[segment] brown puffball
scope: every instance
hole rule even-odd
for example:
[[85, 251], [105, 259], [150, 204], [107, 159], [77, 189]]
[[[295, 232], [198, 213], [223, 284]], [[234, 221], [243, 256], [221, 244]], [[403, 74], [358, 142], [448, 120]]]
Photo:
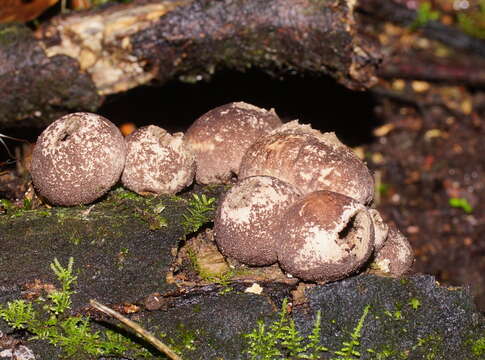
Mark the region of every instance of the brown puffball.
[[184, 142], [183, 133], [176, 133], [171, 135], [163, 129], [154, 125], [150, 125], [138, 129], [130, 135], [126, 137], [127, 151], [125, 168], [121, 178], [123, 185], [129, 189], [143, 195], [154, 194], [173, 194], [178, 192], [192, 183], [195, 171], [195, 162], [194, 157]]
[[282, 212], [296, 200], [301, 195], [295, 187], [276, 178], [264, 176], [257, 176], [247, 178], [233, 186], [225, 195], [218, 208], [214, 222], [215, 238], [219, 248], [223, 254], [249, 265], [269, 265], [275, 263], [277, 259], [275, 230], [274, 226]]
[[303, 196], [285, 211], [281, 217], [277, 235], [279, 239], [277, 254], [280, 265], [286, 272], [303, 280], [323, 282], [336, 280], [346, 277], [364, 264], [371, 254], [374, 247], [374, 231], [371, 218], [364, 205], [344, 195], [328, 191], [319, 191]]
[[186, 132], [186, 142], [195, 154], [197, 167], [196, 176], [197, 183], [204, 184], [229, 183], [238, 173], [242, 157], [251, 144], [261, 136], [281, 125], [281, 121], [273, 110], [267, 110], [242, 102], [233, 102], [216, 108], [206, 113], [197, 119]]
[[373, 199], [374, 189], [374, 184], [372, 176], [366, 166], [356, 155], [353, 151], [338, 140], [334, 133], [321, 133], [307, 125], [301, 125], [296, 121], [292, 121], [259, 138], [247, 151], [242, 160], [238, 178], [243, 179], [249, 176], [262, 175], [273, 176], [292, 184], [301, 190], [305, 194], [320, 190], [328, 190], [346, 195], [362, 203], [367, 204]]
[[90, 203], [106, 193], [119, 179], [124, 167], [126, 150], [124, 139], [118, 128], [104, 117], [90, 113], [73, 113], [61, 117], [46, 128], [38, 138], [32, 157], [31, 174], [34, 185], [39, 194], [52, 204], [68, 206]]
[[389, 230], [388, 236], [382, 248], [377, 252], [373, 263], [378, 269], [394, 276], [399, 276], [404, 274], [412, 267], [414, 260], [414, 252], [408, 240], [400, 231], [392, 227]]

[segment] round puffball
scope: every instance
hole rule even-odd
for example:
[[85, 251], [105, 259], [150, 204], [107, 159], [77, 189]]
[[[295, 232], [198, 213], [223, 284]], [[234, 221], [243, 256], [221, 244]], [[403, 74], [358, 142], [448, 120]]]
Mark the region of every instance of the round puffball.
[[301, 125], [296, 121], [292, 121], [259, 138], [247, 151], [242, 160], [239, 175], [240, 180], [250, 176], [260, 175], [273, 176], [292, 184], [305, 194], [320, 190], [328, 190], [346, 195], [364, 204], [370, 203], [373, 198], [374, 190], [374, 181], [367, 167], [356, 155], [353, 151], [338, 140], [334, 133], [321, 133], [307, 125]]
[[374, 230], [371, 218], [364, 205], [344, 195], [327, 191], [318, 191], [302, 197], [291, 206], [287, 210], [282, 216], [278, 228], [279, 247], [277, 252], [280, 265], [286, 272], [303, 280], [323, 282], [336, 280], [346, 277], [363, 265], [372, 253], [374, 246]]
[[143, 195], [154, 194], [173, 194], [178, 192], [192, 183], [195, 171], [195, 162], [194, 157], [184, 142], [183, 133], [176, 133], [171, 135], [163, 129], [154, 125], [150, 125], [139, 129], [126, 137], [127, 151], [125, 168], [122, 175], [121, 179], [124, 186], [129, 189]]
[[408, 240], [400, 231], [392, 227], [389, 230], [388, 236], [382, 248], [375, 254], [374, 264], [382, 271], [390, 274], [394, 276], [400, 276], [409, 271], [414, 261], [414, 252]]
[[247, 178], [233, 186], [225, 195], [218, 208], [214, 222], [215, 238], [219, 248], [223, 254], [249, 265], [269, 265], [275, 263], [277, 259], [275, 230], [274, 226], [278, 221], [279, 216], [300, 196], [299, 191], [293, 186], [273, 177], [261, 176]]
[[197, 183], [204, 184], [229, 183], [238, 173], [242, 157], [247, 149], [262, 135], [267, 134], [273, 129], [281, 125], [281, 121], [273, 110], [267, 110], [242, 102], [234, 102], [216, 108], [199, 117], [186, 132], [186, 142], [195, 154], [197, 167], [196, 176]]
[[123, 136], [117, 127], [104, 117], [90, 113], [73, 113], [61, 117], [46, 128], [39, 137], [33, 152], [32, 159], [31, 172], [33, 183], [39, 194], [52, 204], [68, 206], [90, 203], [105, 194], [119, 179], [124, 167], [126, 150]]

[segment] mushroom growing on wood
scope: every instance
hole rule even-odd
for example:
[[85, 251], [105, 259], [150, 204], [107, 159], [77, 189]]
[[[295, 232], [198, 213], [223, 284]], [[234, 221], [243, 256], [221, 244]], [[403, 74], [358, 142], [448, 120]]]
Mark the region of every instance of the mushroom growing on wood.
[[292, 121], [259, 138], [248, 150], [242, 160], [238, 178], [243, 179], [249, 176], [262, 175], [273, 176], [296, 186], [302, 193], [307, 194], [319, 190], [328, 190], [346, 195], [364, 204], [370, 203], [373, 198], [374, 190], [374, 184], [373, 179], [367, 167], [356, 155], [353, 151], [338, 140], [334, 133], [321, 133], [307, 125], [301, 125], [296, 121]]
[[105, 194], [119, 179], [124, 167], [126, 149], [124, 139], [117, 127], [104, 117], [90, 113], [73, 113], [61, 117], [46, 128], [39, 137], [32, 155], [31, 174], [34, 185], [39, 194], [55, 205], [69, 206], [90, 203]]
[[371, 217], [364, 205], [344, 195], [328, 191], [318, 191], [303, 196], [287, 209], [280, 218], [277, 232], [278, 244], [277, 255], [280, 265], [286, 272], [303, 280], [323, 282], [337, 280], [345, 277], [354, 272], [366, 262], [374, 249], [374, 229]]
[[251, 144], [261, 136], [268, 133], [273, 129], [281, 125], [281, 121], [273, 110], [267, 110], [242, 102], [233, 102], [211, 110], [197, 119], [186, 132], [186, 142], [195, 154], [197, 167], [196, 176], [196, 181], [201, 184], [229, 183], [238, 173], [242, 157]]
[[275, 225], [281, 215], [300, 195], [299, 191], [293, 186], [273, 177], [261, 176], [247, 178], [233, 186], [225, 195], [218, 208], [214, 222], [215, 238], [219, 248], [223, 254], [249, 265], [270, 265], [276, 262], [277, 237], [275, 235]]
[[127, 151], [125, 168], [121, 178], [123, 185], [129, 189], [143, 195], [150, 194], [173, 194], [178, 192], [192, 183], [195, 171], [195, 162], [194, 157], [184, 142], [183, 133], [176, 133], [171, 135], [163, 129], [154, 125], [150, 125], [139, 129], [126, 137]]

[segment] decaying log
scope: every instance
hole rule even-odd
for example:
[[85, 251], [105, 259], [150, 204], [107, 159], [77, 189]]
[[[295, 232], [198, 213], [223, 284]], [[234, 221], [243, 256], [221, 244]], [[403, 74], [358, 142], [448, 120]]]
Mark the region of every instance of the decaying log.
[[67, 111], [77, 109], [94, 110], [101, 105], [101, 98], [97, 93], [94, 85], [88, 74], [80, 71], [78, 62], [73, 58], [63, 55], [48, 57], [40, 44], [33, 36], [29, 29], [20, 25], [0, 27], [0, 127], [12, 125], [20, 126], [25, 124], [25, 119], [40, 119], [39, 126], [43, 125], [50, 119], [54, 119]]
[[187, 81], [197, 81], [207, 79], [220, 68], [229, 68], [243, 71], [251, 67], [258, 67], [272, 74], [313, 72], [331, 75], [341, 83], [353, 89], [364, 89], [375, 83], [374, 71], [380, 55], [371, 44], [357, 33], [353, 14], [356, 1], [340, 0], [325, 1], [303, 0], [136, 0], [128, 4], [119, 4], [83, 12], [78, 12], [54, 18], [36, 31], [34, 38], [28, 29], [17, 26], [0, 28], [0, 125], [5, 126], [17, 126], [34, 121], [40, 126], [51, 121], [61, 113], [74, 110], [94, 111], [101, 105], [103, 96], [128, 90], [141, 84], [154, 83], [162, 84], [175, 78]]

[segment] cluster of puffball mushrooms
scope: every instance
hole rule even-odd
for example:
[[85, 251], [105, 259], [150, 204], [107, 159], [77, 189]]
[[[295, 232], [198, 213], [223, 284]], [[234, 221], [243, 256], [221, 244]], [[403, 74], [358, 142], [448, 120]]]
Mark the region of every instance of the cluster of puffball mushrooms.
[[387, 226], [375, 209], [370, 208], [374, 193], [374, 182], [369, 170], [353, 151], [338, 140], [334, 133], [323, 133], [295, 120], [284, 124], [273, 110], [268, 111], [243, 102], [234, 102], [216, 108], [199, 117], [185, 133], [170, 134], [162, 128], [152, 125], [140, 128], [125, 138], [116, 126], [104, 117], [90, 113], [73, 113], [62, 117], [46, 128], [40, 136], [34, 149], [31, 170], [34, 185], [38, 193], [52, 204], [68, 206], [90, 203], [102, 196], [121, 179], [123, 186], [141, 195], [175, 194], [195, 181], [200, 184], [234, 184], [219, 203], [214, 222], [214, 233], [218, 248], [225, 256], [250, 266], [265, 266], [277, 263], [289, 275], [308, 281], [323, 282], [341, 279], [355, 272], [371, 261], [379, 270], [395, 275], [401, 275], [411, 268], [414, 257], [410, 244], [398, 230]]

